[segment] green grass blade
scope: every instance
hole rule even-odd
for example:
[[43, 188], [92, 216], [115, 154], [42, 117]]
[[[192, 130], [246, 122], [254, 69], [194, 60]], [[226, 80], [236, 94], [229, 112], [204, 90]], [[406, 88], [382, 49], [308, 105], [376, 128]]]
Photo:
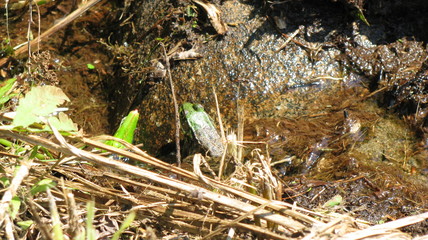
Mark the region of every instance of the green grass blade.
[[134, 220], [136, 216], [136, 212], [135, 211], [131, 211], [125, 220], [122, 224], [117, 232], [113, 235], [112, 240], [119, 240], [121, 234], [131, 225]]
[[87, 240], [96, 240], [96, 236], [95, 229], [93, 225], [93, 222], [95, 214], [95, 205], [94, 201], [89, 201], [87, 204], [87, 213], [86, 222], [86, 226]]

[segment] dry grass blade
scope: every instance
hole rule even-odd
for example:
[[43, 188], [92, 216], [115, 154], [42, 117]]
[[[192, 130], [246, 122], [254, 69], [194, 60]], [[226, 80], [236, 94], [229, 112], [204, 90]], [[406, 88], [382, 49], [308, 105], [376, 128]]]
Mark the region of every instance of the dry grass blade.
[[221, 11], [213, 4], [205, 0], [193, 0], [193, 2], [194, 2], [203, 8], [207, 13], [209, 19], [214, 28], [217, 32], [218, 34], [223, 35], [227, 33], [227, 25], [222, 21], [221, 16]]
[[7, 213], [8, 213], [9, 209], [9, 205], [12, 199], [16, 194], [18, 188], [26, 177], [28, 176], [31, 165], [33, 161], [33, 159], [25, 158], [25, 159], [21, 161], [21, 166], [17, 172], [10, 185], [3, 195], [3, 196], [0, 202], [0, 226], [2, 225]]
[[[81, 141], [96, 148], [100, 148], [119, 155], [127, 157], [134, 160], [154, 166], [192, 180], [198, 180], [198, 178], [195, 174], [183, 169], [164, 162], [144, 153], [140, 155], [109, 146], [93, 140], [82, 137]], [[268, 207], [272, 208], [272, 209], [301, 220], [309, 224], [318, 223], [316, 224], [321, 224], [322, 222], [307, 215], [317, 216], [322, 218], [323, 215], [283, 202], [269, 202]], [[228, 185], [216, 180], [209, 178], [205, 179], [219, 188], [238, 197], [243, 198], [261, 205], [269, 201], [263, 198], [235, 188], [233, 188]], [[298, 211], [300, 211], [307, 213], [303, 214]], [[49, 142], [45, 142], [45, 144], [50, 144]], [[128, 147], [129, 144], [123, 144]]]
[[51, 240], [53, 240], [52, 235], [51, 237], [50, 231], [47, 226], [47, 224], [44, 224], [40, 217], [40, 213], [39, 215], [38, 212], [36, 208], [36, 205], [33, 199], [31, 197], [27, 202], [29, 206], [29, 211], [30, 211], [37, 226], [44, 239]]
[[[36, 136], [26, 135], [21, 135], [8, 131], [1, 130], [0, 134], [14, 137], [30, 143], [40, 145], [55, 151], [61, 152], [67, 155], [76, 155], [83, 159], [100, 165], [106, 167], [132, 175], [140, 177], [162, 185], [166, 185], [180, 191], [185, 192], [190, 195], [196, 192], [201, 193], [204, 199], [212, 201], [224, 206], [230, 207], [245, 213], [253, 210], [257, 207], [239, 200], [228, 197], [197, 186], [151, 172], [119, 161], [115, 161], [95, 154], [78, 149], [68, 144], [57, 131], [55, 135], [61, 143], [61, 146]], [[303, 224], [288, 217], [277, 214], [270, 211], [262, 210], [255, 211], [255, 215], [283, 226], [293, 232], [297, 232], [306, 228]], [[186, 175], [196, 179], [198, 178], [193, 174], [186, 172]], [[216, 184], [216, 186], [224, 187]]]
[[413, 216], [410, 216], [386, 223], [373, 226], [366, 229], [347, 234], [340, 238], [339, 239], [348, 240], [361, 239], [372, 236], [379, 235], [388, 234], [391, 230], [395, 230], [399, 228], [417, 223], [425, 220], [428, 219], [428, 212], [426, 212], [421, 214]]
[[225, 229], [229, 227], [231, 227], [235, 224], [241, 221], [251, 215], [255, 213], [256, 210], [262, 209], [268, 205], [266, 204], [264, 204], [242, 215], [234, 220], [229, 223], [231, 224], [221, 226], [219, 227], [214, 231], [207, 235], [202, 238], [205, 239], [210, 239]]

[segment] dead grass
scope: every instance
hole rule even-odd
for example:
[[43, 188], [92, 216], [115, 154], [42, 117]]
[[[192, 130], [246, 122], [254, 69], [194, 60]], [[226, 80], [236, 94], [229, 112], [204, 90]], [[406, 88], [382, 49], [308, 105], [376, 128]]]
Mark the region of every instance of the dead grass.
[[[374, 235], [383, 237], [394, 236], [394, 239], [410, 239], [408, 235], [395, 230], [400, 227], [422, 221], [428, 217], [427, 213], [369, 228], [368, 224], [350, 216], [335, 214], [322, 214], [293, 205], [275, 200], [274, 194], [266, 194], [271, 200], [249, 193], [244, 185], [245, 175], [258, 175], [258, 185], [261, 180], [274, 187], [275, 178], [269, 175], [268, 165], [262, 163], [265, 159], [260, 155], [252, 168], [246, 167], [239, 168], [242, 181], [220, 181], [206, 176], [199, 171], [198, 163], [194, 166], [195, 172], [191, 172], [163, 162], [128, 144], [131, 150], [126, 151], [112, 147], [91, 139], [78, 136], [70, 136], [65, 139], [58, 133], [44, 137], [0, 130], [0, 136], [44, 147], [60, 160], [46, 161], [24, 157], [20, 160], [7, 156], [3, 158], [2, 165], [6, 178], [11, 180], [10, 184], [2, 190], [2, 199], [0, 204], [1, 236], [6, 239], [24, 238], [39, 239], [73, 239], [87, 229], [88, 216], [87, 204], [92, 201], [96, 204], [93, 223], [96, 233], [95, 239], [110, 238], [117, 231], [127, 215], [135, 211], [137, 215], [135, 220], [122, 236], [128, 239], [179, 239], [187, 237], [209, 239], [215, 238], [224, 239], [235, 230], [233, 238], [237, 239], [258, 237], [264, 239], [368, 239]], [[48, 178], [58, 183], [48, 191], [32, 196], [30, 190], [39, 180]], [[139, 167], [109, 158], [95, 149], [103, 149], [111, 153], [126, 157], [144, 167]], [[14, 196], [19, 196], [23, 203], [16, 216], [12, 216], [9, 206]], [[17, 224], [26, 220], [33, 220], [34, 224], [25, 230]], [[55, 226], [59, 227], [65, 235], [61, 238], [55, 234]], [[201, 155], [195, 155], [195, 162], [200, 161]], [[18, 164], [20, 169], [13, 174]], [[248, 169], [249, 173], [242, 169]]]

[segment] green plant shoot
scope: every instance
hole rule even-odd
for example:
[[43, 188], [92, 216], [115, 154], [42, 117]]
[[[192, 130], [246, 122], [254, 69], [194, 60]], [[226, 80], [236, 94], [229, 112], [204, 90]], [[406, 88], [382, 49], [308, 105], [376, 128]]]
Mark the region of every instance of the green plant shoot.
[[95, 215], [95, 203], [94, 201], [91, 201], [87, 202], [87, 207], [86, 226], [86, 239], [89, 240], [96, 240], [96, 232], [93, 223]]
[[[118, 129], [114, 135], [114, 137], [121, 139], [127, 142], [132, 144], [134, 136], [134, 133], [137, 127], [139, 116], [138, 110], [133, 110], [123, 119]], [[112, 140], [108, 140], [105, 144], [118, 148], [124, 148], [126, 147], [122, 144], [116, 141]]]

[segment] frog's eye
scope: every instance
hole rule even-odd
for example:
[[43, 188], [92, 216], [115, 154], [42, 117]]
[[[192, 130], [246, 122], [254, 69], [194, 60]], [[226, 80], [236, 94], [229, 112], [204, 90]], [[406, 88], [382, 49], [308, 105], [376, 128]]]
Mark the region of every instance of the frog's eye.
[[200, 104], [194, 104], [193, 107], [196, 111], [200, 111], [198, 112], [204, 111], [204, 107]]

